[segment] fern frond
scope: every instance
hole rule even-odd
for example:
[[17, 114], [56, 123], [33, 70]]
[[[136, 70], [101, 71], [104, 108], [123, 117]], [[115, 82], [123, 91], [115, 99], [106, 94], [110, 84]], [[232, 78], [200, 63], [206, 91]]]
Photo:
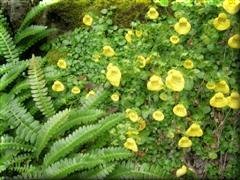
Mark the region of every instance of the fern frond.
[[37, 157], [38, 157], [41, 152], [45, 147], [50, 139], [57, 133], [59, 128], [67, 122], [69, 114], [71, 112], [69, 109], [65, 109], [65, 110], [60, 112], [53, 116], [42, 126], [40, 132], [39, 130], [39, 134], [37, 137], [35, 148], [35, 153]]
[[73, 109], [69, 115], [68, 121], [63, 124], [58, 128], [58, 132], [56, 132], [56, 135], [59, 135], [63, 133], [67, 130], [75, 126], [78, 126], [84, 124], [89, 124], [94, 122], [100, 118], [105, 114], [103, 111], [91, 109], [92, 110], [77, 110], [75, 109], [74, 111]]
[[35, 18], [40, 15], [43, 11], [47, 9], [53, 5], [60, 2], [62, 0], [44, 0], [40, 1], [38, 5], [34, 7], [28, 12], [23, 21], [18, 31], [19, 32], [21, 31], [31, 24], [34, 19]]
[[93, 169], [88, 170], [81, 173], [75, 176], [73, 176], [73, 178], [82, 179], [93, 179], [91, 180], [98, 179], [103, 179], [107, 177], [114, 169], [116, 165], [117, 164], [111, 163], [110, 164], [106, 164], [100, 165], [100, 166]]
[[31, 143], [35, 142], [40, 126], [39, 122], [34, 120], [30, 113], [19, 103], [17, 99], [14, 99], [5, 107], [2, 113], [8, 119], [6, 119], [8, 122], [11, 128], [17, 128], [16, 131], [17, 137]]
[[58, 30], [54, 28], [50, 28], [52, 29], [47, 29], [43, 31], [38, 33], [39, 34], [35, 34], [35, 35], [25, 39], [21, 41], [18, 45], [19, 50], [21, 54], [27, 50], [39, 41], [47, 37], [53, 33], [54, 33]]
[[23, 81], [18, 82], [12, 89], [10, 93], [13, 94], [17, 95], [18, 94], [22, 92], [24, 90], [30, 89], [30, 86], [28, 81], [27, 80], [23, 80]]
[[83, 103], [83, 108], [85, 109], [89, 109], [97, 107], [98, 105], [105, 101], [105, 99], [109, 97], [109, 93], [110, 92], [99, 89], [96, 94], [95, 96], [92, 96], [86, 99], [85, 97], [82, 103]]
[[98, 165], [114, 161], [128, 158], [132, 156], [131, 152], [125, 149], [121, 148], [106, 148], [108, 149], [103, 149], [91, 152], [92, 153], [82, 154], [78, 154], [72, 158], [67, 158], [59, 161], [55, 163], [51, 166], [46, 169], [46, 177], [62, 178], [76, 171], [92, 168]]
[[77, 147], [84, 144], [89, 141], [99, 136], [106, 131], [114, 126], [121, 121], [125, 117], [121, 114], [115, 114], [110, 116], [109, 116], [103, 120], [99, 121], [97, 124], [86, 126], [81, 127], [73, 132], [73, 133], [64, 138], [57, 141], [51, 146], [49, 153], [45, 155], [44, 159], [44, 163], [45, 165], [49, 165], [56, 161], [60, 158], [65, 156], [71, 152]]
[[18, 63], [12, 68], [14, 69], [12, 69], [3, 75], [0, 80], [0, 91], [4, 90], [7, 86], [15, 80], [19, 75], [21, 73], [27, 68], [27, 64], [22, 63], [18, 64]]
[[35, 25], [33, 25], [28, 27], [22, 31], [17, 33], [15, 37], [15, 42], [16, 44], [20, 42], [22, 40], [28, 37], [33, 36], [46, 30], [47, 28], [47, 26]]
[[25, 144], [24, 144], [21, 142], [16, 141], [13, 137], [7, 136], [1, 136], [0, 147], [0, 151], [11, 149], [15, 149], [27, 151], [31, 151], [32, 150], [32, 146]]
[[158, 166], [156, 166], [148, 164], [135, 164], [131, 162], [127, 162], [117, 166], [113, 172], [112, 172], [108, 178], [111, 179], [159, 179], [163, 178], [163, 176], [159, 170]]
[[29, 73], [29, 82], [33, 99], [36, 103], [36, 105], [39, 109], [46, 117], [50, 117], [54, 115], [55, 113], [55, 109], [54, 111], [52, 100], [51, 102], [51, 97], [48, 96], [48, 90], [46, 86], [46, 82], [45, 80], [43, 70], [42, 72], [41, 66], [38, 60], [34, 59], [36, 58], [34, 56], [31, 61], [30, 60], [28, 75]]
[[8, 27], [7, 18], [4, 16], [3, 9], [0, 8], [0, 25], [1, 25], [6, 28]]
[[19, 54], [18, 50], [15, 45], [10, 35], [7, 31], [5, 27], [4, 26], [0, 24], [0, 55], [3, 55], [6, 60], [6, 61], [11, 63], [19, 61]]
[[0, 66], [0, 75], [1, 75], [10, 71], [14, 68], [16, 68], [16, 66], [21, 66], [19, 65], [23, 64], [27, 66], [28, 61], [20, 61], [16, 63], [10, 63], [4, 64]]

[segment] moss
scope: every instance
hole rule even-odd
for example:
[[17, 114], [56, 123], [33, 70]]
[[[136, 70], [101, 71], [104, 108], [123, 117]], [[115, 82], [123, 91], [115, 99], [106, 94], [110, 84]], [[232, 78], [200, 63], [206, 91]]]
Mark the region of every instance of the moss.
[[98, 15], [102, 9], [108, 8], [112, 6], [116, 6], [116, 10], [114, 14], [113, 21], [120, 26], [125, 27], [129, 26], [130, 22], [135, 19], [144, 19], [144, 16], [148, 8], [151, 4], [151, 0], [95, 0], [65, 0], [57, 6], [50, 12], [51, 18], [56, 19], [54, 23], [58, 23], [57, 27], [59, 26], [63, 28], [67, 28], [65, 30], [71, 29], [82, 25], [82, 18], [85, 13], [93, 13]]
[[51, 50], [47, 53], [46, 58], [50, 65], [51, 64], [56, 64], [59, 59], [62, 58], [67, 58], [67, 53], [63, 51], [60, 51], [56, 49], [52, 49], [54, 50]]

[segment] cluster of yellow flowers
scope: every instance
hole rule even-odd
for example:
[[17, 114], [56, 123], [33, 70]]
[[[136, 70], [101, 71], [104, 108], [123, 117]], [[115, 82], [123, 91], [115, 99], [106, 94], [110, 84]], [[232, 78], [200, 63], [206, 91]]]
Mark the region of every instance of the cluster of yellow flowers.
[[[56, 92], [61, 92], [65, 90], [65, 87], [61, 81], [57, 80], [55, 81], [54, 82], [52, 86], [52, 90]], [[62, 58], [60, 58], [57, 63], [57, 66], [61, 69], [66, 69], [67, 67], [67, 62]], [[74, 86], [73, 88], [72, 86], [71, 93], [74, 94], [79, 94], [80, 92], [80, 88], [78, 86]]]
[[208, 82], [206, 85], [207, 89], [213, 90], [216, 92], [212, 98], [210, 100], [210, 102], [209, 102], [212, 107], [221, 108], [228, 106], [229, 107], [233, 109], [239, 109], [240, 107], [240, 96], [238, 92], [234, 91], [231, 92], [230, 96], [226, 97], [225, 98], [224, 94], [228, 94], [230, 93], [230, 89], [226, 81], [222, 80], [216, 83], [212, 82]]
[[132, 37], [136, 35], [136, 37], [140, 38], [142, 35], [142, 31], [134, 30], [136, 31], [131, 30], [127, 30], [129, 31], [125, 34], [125, 40], [129, 43], [133, 42], [132, 41]]
[[[213, 25], [217, 30], [222, 31], [229, 29], [231, 25], [230, 19], [228, 18], [227, 14], [223, 13], [220, 13], [213, 21]], [[180, 35], [185, 35], [189, 33], [191, 29], [191, 25], [187, 19], [188, 18], [183, 17], [182, 16], [174, 26], [174, 30]], [[240, 1], [238, 0], [225, 0], [223, 3], [223, 8], [230, 14], [235, 14], [239, 11], [240, 7]], [[239, 34], [235, 34], [228, 39], [228, 43], [229, 47], [236, 49], [240, 49], [240, 36]], [[152, 20], [154, 20], [158, 18], [159, 16], [159, 14], [157, 10], [153, 7], [151, 7], [147, 13], [147, 17]], [[178, 44], [180, 41], [180, 39], [178, 35], [172, 35], [169, 40], [173, 45]]]

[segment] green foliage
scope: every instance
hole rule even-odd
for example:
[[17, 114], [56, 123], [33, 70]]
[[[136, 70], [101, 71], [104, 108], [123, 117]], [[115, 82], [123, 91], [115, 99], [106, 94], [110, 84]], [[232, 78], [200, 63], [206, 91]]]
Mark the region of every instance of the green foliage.
[[46, 176], [56, 178], [65, 177], [69, 174], [75, 171], [85, 169], [89, 169], [101, 164], [117, 160], [129, 158], [132, 154], [130, 152], [122, 148], [109, 148], [105, 149], [102, 149], [93, 151], [88, 154], [89, 153], [82, 154], [78, 154], [74, 156], [71, 158], [64, 159], [60, 161], [55, 163], [46, 169]]
[[55, 112], [52, 101], [51, 102], [51, 97], [48, 96], [48, 90], [46, 86], [46, 82], [45, 80], [43, 71], [42, 71], [40, 62], [34, 57], [33, 56], [31, 62], [30, 60], [28, 75], [29, 73], [29, 82], [33, 99], [36, 103], [36, 105], [39, 109], [46, 117], [50, 117], [55, 114]]

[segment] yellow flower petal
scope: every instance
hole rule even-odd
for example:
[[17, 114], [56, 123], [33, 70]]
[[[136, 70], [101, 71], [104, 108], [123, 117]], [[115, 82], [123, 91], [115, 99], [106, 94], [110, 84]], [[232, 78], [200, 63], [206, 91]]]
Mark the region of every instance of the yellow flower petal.
[[145, 129], [146, 125], [146, 121], [144, 119], [140, 118], [139, 119], [137, 122], [139, 127], [138, 130], [141, 131], [144, 129]]
[[223, 8], [230, 14], [232, 14], [232, 15], [237, 13], [239, 11], [240, 7], [240, 1], [238, 0], [224, 0], [223, 4]]
[[170, 89], [174, 91], [178, 91], [178, 92], [183, 90], [185, 83], [185, 81], [181, 72], [173, 69], [169, 71], [168, 70], [168, 75], [166, 79], [166, 86]]
[[153, 112], [152, 116], [154, 120], [159, 121], [165, 120], [164, 119], [164, 113], [163, 115], [162, 111], [158, 110], [154, 112]]
[[238, 34], [237, 34], [233, 35], [233, 36], [229, 38], [228, 43], [229, 47], [233, 48], [234, 49], [240, 49], [240, 35]]
[[132, 152], [137, 152], [138, 150], [138, 148], [136, 143], [134, 139], [132, 138], [127, 138], [126, 142], [124, 143], [124, 147], [127, 149], [134, 151]]
[[174, 35], [173, 34], [170, 38], [170, 42], [173, 44], [178, 44], [180, 40], [178, 36]]
[[176, 177], [180, 177], [186, 174], [187, 172], [187, 168], [184, 164], [181, 168], [177, 169], [176, 173]]
[[73, 94], [79, 94], [80, 92], [80, 88], [76, 86], [74, 86], [71, 91]]
[[214, 19], [213, 24], [216, 29], [220, 31], [222, 31], [227, 30], [230, 26], [231, 24], [229, 19], [228, 19], [226, 14], [224, 13], [220, 13], [217, 18]]
[[193, 137], [201, 137], [203, 134], [203, 132], [199, 124], [193, 123], [187, 130], [185, 133], [186, 136]]
[[137, 122], [140, 118], [137, 113], [137, 112], [131, 109], [127, 109], [126, 112], [127, 117], [133, 122]]
[[215, 89], [216, 86], [214, 82], [207, 82], [206, 87], [207, 89], [211, 90]]
[[147, 62], [146, 58], [143, 56], [141, 55], [137, 57], [137, 61], [140, 65], [139, 66], [140, 68], [144, 68], [146, 66]]
[[174, 114], [180, 117], [184, 117], [187, 116], [187, 111], [184, 105], [182, 104], [178, 104], [174, 106], [173, 110]]
[[178, 22], [174, 25], [174, 28], [177, 33], [181, 35], [185, 35], [188, 34], [191, 29], [191, 25], [185, 17], [181, 17], [183, 18], [180, 18]]
[[184, 61], [183, 66], [187, 69], [192, 69], [194, 65], [193, 64], [192, 60], [190, 59], [188, 59]]
[[221, 92], [225, 94], [228, 94], [230, 90], [228, 84], [227, 85], [226, 81], [222, 80], [220, 81], [219, 82], [215, 84], [215, 86], [214, 90], [217, 92]]
[[210, 100], [210, 104], [212, 107], [221, 108], [225, 107], [228, 103], [227, 97], [226, 99], [223, 94], [224, 93], [218, 92], [220, 93], [216, 93]]
[[160, 77], [156, 75], [152, 75], [149, 80], [147, 84], [147, 89], [151, 91], [161, 91], [159, 90], [163, 89], [163, 85], [164, 85], [161, 78]]
[[184, 136], [184, 137], [181, 138], [178, 143], [178, 146], [182, 148], [187, 148], [192, 146], [192, 142], [189, 138]]
[[111, 97], [112, 101], [116, 102], [119, 101], [119, 94], [117, 93], [115, 93], [111, 95]]
[[230, 96], [228, 97], [227, 98], [228, 104], [227, 104], [230, 108], [235, 109], [240, 109], [240, 96], [238, 92], [232, 92]]
[[135, 30], [135, 34], [139, 39], [141, 37], [143, 33], [141, 32], [143, 31]]
[[58, 81], [54, 81], [54, 84], [52, 86], [52, 90], [58, 92], [64, 91], [65, 87], [64, 86], [61, 82], [57, 80]]
[[147, 17], [152, 20], [154, 20], [158, 18], [159, 14], [157, 10], [155, 8], [151, 7], [147, 13]]
[[93, 97], [96, 95], [95, 91], [91, 90], [91, 92], [90, 90], [86, 96], [86, 98]]
[[132, 41], [132, 35], [134, 35], [133, 31], [131, 30], [129, 31], [125, 34], [125, 38], [128, 43], [131, 43]]
[[110, 63], [107, 68], [106, 79], [107, 77], [107, 79], [110, 83], [112, 85], [116, 87], [119, 87], [121, 79], [121, 73], [120, 69], [116, 66], [115, 66]]
[[63, 59], [59, 59], [57, 63], [57, 66], [62, 69], [66, 69], [67, 68], [67, 64], [65, 60]]
[[87, 26], [91, 26], [93, 22], [93, 18], [89, 15], [88, 14], [84, 16], [83, 19], [83, 23]]
[[115, 52], [111, 46], [104, 46], [103, 49], [103, 54], [107, 57], [113, 57], [115, 54]]

